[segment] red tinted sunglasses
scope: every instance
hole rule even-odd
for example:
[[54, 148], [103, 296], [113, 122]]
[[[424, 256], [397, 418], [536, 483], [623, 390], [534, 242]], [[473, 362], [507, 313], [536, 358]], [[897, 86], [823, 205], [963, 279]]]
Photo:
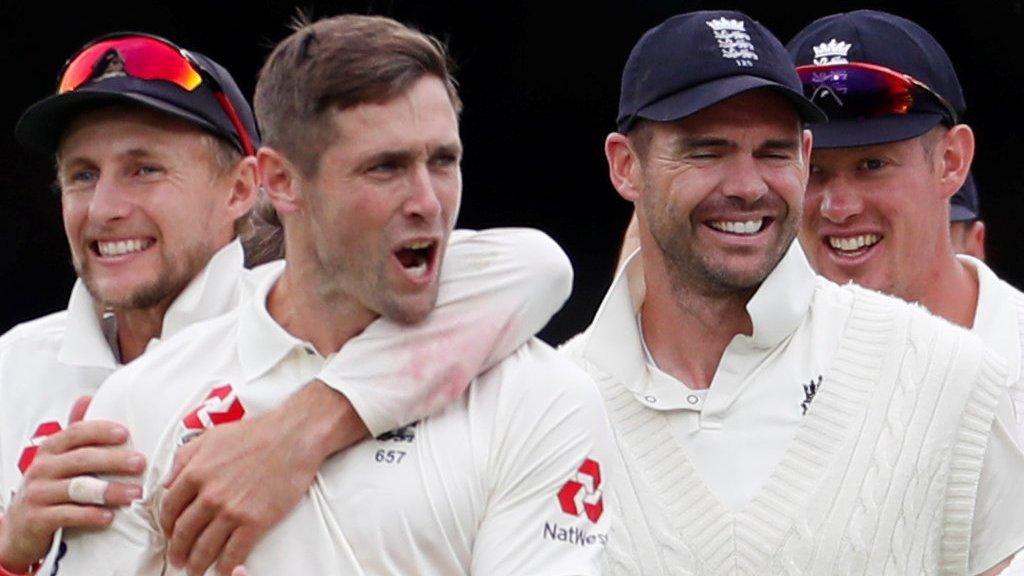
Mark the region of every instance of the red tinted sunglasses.
[[831, 120], [860, 120], [890, 115], [901, 115], [909, 113], [918, 97], [931, 98], [942, 106], [946, 119], [951, 125], [958, 123], [958, 115], [953, 107], [947, 100], [924, 84], [910, 76], [879, 65], [855, 62], [841, 64], [800, 66], [796, 69], [802, 83], [805, 96], [821, 108]]
[[244, 127], [236, 110], [213, 75], [207, 71], [185, 50], [164, 39], [154, 36], [135, 33], [102, 37], [86, 45], [66, 62], [58, 79], [58, 94], [74, 91], [115, 65], [119, 65], [118, 72], [141, 80], [160, 80], [170, 82], [189, 92], [206, 82], [231, 122], [247, 155], [253, 155], [255, 151], [248, 133]]

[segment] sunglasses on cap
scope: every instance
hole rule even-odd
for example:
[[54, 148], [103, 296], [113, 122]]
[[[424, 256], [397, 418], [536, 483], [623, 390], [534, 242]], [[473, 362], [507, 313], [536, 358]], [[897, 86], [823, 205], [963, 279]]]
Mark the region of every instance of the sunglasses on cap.
[[798, 66], [796, 70], [800, 78], [805, 96], [822, 109], [831, 120], [862, 120], [892, 115], [904, 115], [911, 112], [916, 103], [930, 99], [941, 106], [944, 120], [951, 125], [958, 124], [958, 114], [950, 103], [923, 83], [910, 76], [885, 67], [866, 63], [853, 62], [838, 64]]
[[209, 87], [236, 131], [246, 155], [253, 155], [255, 151], [251, 140], [235, 108], [214, 76], [185, 50], [164, 39], [151, 35], [135, 33], [106, 36], [96, 39], [82, 48], [66, 62], [58, 78], [58, 95], [74, 91], [91, 81], [101, 79], [112, 71], [119, 75], [124, 75], [144, 80], [158, 80], [172, 83], [190, 93], [205, 83]]

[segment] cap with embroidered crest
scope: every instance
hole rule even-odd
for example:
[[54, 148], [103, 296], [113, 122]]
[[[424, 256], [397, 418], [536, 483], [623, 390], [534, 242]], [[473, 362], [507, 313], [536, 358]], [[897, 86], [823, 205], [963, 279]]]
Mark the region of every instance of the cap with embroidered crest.
[[802, 119], [808, 122], [824, 121], [825, 115], [804, 97], [798, 77], [781, 42], [756, 20], [736, 11], [699, 11], [674, 16], [645, 33], [633, 48], [623, 71], [617, 126], [620, 133], [627, 133], [638, 119], [669, 121], [683, 118], [745, 91], [760, 88], [773, 89], [791, 101]]
[[818, 19], [804, 28], [786, 46], [800, 75], [806, 94], [829, 115], [829, 123], [812, 126], [815, 148], [855, 147], [899, 141], [919, 136], [941, 123], [951, 126], [959, 122], [966, 108], [959, 80], [947, 53], [932, 35], [914, 22], [892, 14], [871, 10], [835, 14]]

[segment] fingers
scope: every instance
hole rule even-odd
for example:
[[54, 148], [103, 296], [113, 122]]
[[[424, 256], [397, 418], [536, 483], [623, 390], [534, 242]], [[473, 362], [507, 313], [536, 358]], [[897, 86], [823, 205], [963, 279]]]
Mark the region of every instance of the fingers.
[[111, 475], [120, 476], [141, 474], [145, 469], [146, 460], [141, 453], [131, 450], [99, 446], [84, 446], [71, 451], [54, 454], [41, 452], [26, 471], [25, 478], [27, 482], [40, 478], [59, 478], [68, 479], [75, 476], [86, 475]]
[[[67, 480], [41, 480], [24, 486], [18, 495], [18, 499], [33, 507], [47, 507], [59, 505], [90, 504], [113, 506], [122, 506], [128, 504], [142, 496], [142, 488], [136, 485], [117, 482], [109, 482], [99, 479], [86, 476], [80, 476]], [[86, 489], [89, 495], [84, 495], [79, 491], [83, 488], [72, 488], [72, 483], [77, 480], [80, 484], [83, 478], [96, 487]], [[77, 491], [79, 495], [77, 500], [71, 495]]]
[[172, 469], [170, 473], [163, 483], [165, 488], [170, 488], [178, 477], [180, 473], [192, 458], [203, 440], [202, 436], [194, 439], [190, 442], [179, 448], [175, 453]]
[[193, 501], [197, 495], [197, 485], [183, 480], [175, 483], [168, 488], [163, 497], [160, 509], [159, 523], [164, 534], [170, 539], [175, 529], [176, 522], [183, 512]]
[[240, 527], [232, 533], [224, 547], [217, 564], [217, 572], [221, 574], [229, 574], [236, 576], [240, 567], [243, 575], [247, 573], [242, 565], [255, 546], [260, 536], [260, 531], [245, 527]]
[[220, 553], [232, 532], [234, 526], [221, 518], [217, 518], [210, 523], [195, 542], [191, 549], [186, 566], [188, 574], [196, 576], [202, 576], [211, 565]]
[[104, 495], [104, 499], [107, 506], [116, 507], [127, 506], [132, 502], [141, 498], [143, 494], [143, 490], [141, 486], [132, 484], [117, 482], [109, 482]]
[[82, 396], [76, 400], [71, 410], [69, 417], [69, 424], [74, 424], [83, 420], [86, 412], [91, 402], [91, 396]]
[[48, 437], [41, 445], [40, 452], [57, 454], [81, 447], [93, 445], [118, 445], [123, 444], [129, 439], [129, 433], [125, 427], [117, 423], [106, 421], [85, 421], [73, 424], [67, 429]]
[[232, 576], [248, 576], [248, 572], [244, 566], [236, 566], [229, 575]]
[[71, 503], [40, 508], [25, 516], [25, 521], [32, 526], [34, 532], [44, 533], [50, 536], [58, 529], [64, 527], [105, 527], [111, 523], [114, 516], [112, 510], [103, 507], [75, 505]]
[[187, 508], [173, 524], [167, 555], [173, 565], [181, 567], [187, 562], [195, 544], [202, 531], [210, 524], [214, 517], [217, 507], [196, 502]]
[[67, 494], [70, 501], [75, 503], [101, 505], [105, 503], [105, 495], [108, 485], [107, 481], [95, 477], [82, 475], [70, 479], [67, 483]]

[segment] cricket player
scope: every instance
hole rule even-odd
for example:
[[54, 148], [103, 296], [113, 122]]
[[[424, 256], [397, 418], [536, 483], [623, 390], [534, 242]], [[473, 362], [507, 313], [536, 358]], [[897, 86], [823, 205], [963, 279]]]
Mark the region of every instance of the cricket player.
[[[443, 50], [436, 40], [383, 17], [341, 16], [301, 26], [275, 48], [260, 74], [255, 101], [265, 140], [258, 157], [262, 180], [285, 229], [285, 267], [262, 279], [251, 300], [226, 317], [192, 327], [110, 379], [95, 399], [90, 414], [125, 422], [135, 448], [151, 455], [143, 499], [118, 512], [110, 531], [67, 531], [62, 574], [177, 574], [167, 560], [166, 540], [157, 523], [167, 475], [176, 449], [216, 426], [225, 415], [243, 418], [274, 408], [379, 316], [404, 324], [421, 322], [434, 307], [449, 234], [461, 199], [459, 104]], [[307, 496], [256, 547], [246, 564], [250, 574], [595, 574], [613, 507], [602, 491], [613, 479], [605, 461], [610, 440], [600, 399], [584, 373], [542, 343], [534, 340], [481, 376], [443, 411], [388, 434], [364, 441], [323, 463]], [[415, 353], [424, 363], [453, 350], [445, 344]], [[208, 529], [214, 542], [221, 537], [215, 522]]]
[[[79, 422], [88, 403], [75, 399], [96, 393], [110, 374], [197, 322], [228, 312], [246, 298], [260, 275], [280, 272], [280, 262], [256, 273], [245, 271], [238, 233], [244, 231], [257, 188], [255, 149], [260, 143], [251, 109], [227, 71], [205, 56], [145, 34], [119, 33], [92, 41], [70, 59], [61, 74], [58, 93], [29, 108], [17, 126], [17, 137], [27, 146], [56, 157], [65, 226], [78, 276], [67, 310], [16, 327], [0, 339], [0, 574], [24, 574], [38, 567], [60, 527], [103, 527], [111, 522], [113, 511], [143, 494], [136, 478], [107, 483], [91, 474], [137, 475], [145, 468], [145, 455], [125, 444], [129, 436], [123, 424], [107, 421]], [[180, 563], [206, 567], [219, 557], [223, 568], [239, 564], [259, 536], [300, 500], [326, 456], [372, 433], [377, 436], [429, 413], [459, 394], [476, 371], [499, 360], [538, 330], [568, 296], [571, 273], [566, 257], [549, 238], [527, 229], [453, 234], [442, 282], [441, 306], [413, 328], [385, 319], [371, 323], [318, 373], [336, 389], [316, 383], [302, 388], [275, 410], [192, 443], [169, 492], [177, 507], [165, 517]], [[204, 529], [214, 519], [226, 537], [212, 547]], [[210, 498], [227, 482], [242, 500]], [[434, 355], [438, 348], [460, 349], [461, 355]], [[58, 547], [49, 556], [51, 564], [64, 553]]]
[[1024, 518], [1013, 505], [1024, 500], [1024, 458], [994, 420], [1005, 409], [1006, 366], [974, 336], [901, 301], [849, 284], [841, 286], [815, 275], [797, 242], [813, 138], [803, 123], [823, 120], [822, 113], [803, 97], [801, 83], [782, 44], [760, 24], [738, 11], [699, 11], [672, 17], [643, 35], [631, 52], [623, 73], [617, 128], [605, 145], [612, 185], [636, 207], [639, 247], [619, 273], [589, 328], [565, 348], [593, 377], [604, 397], [627, 480], [611, 486], [621, 511], [609, 533], [608, 573], [627, 575], [712, 574], [982, 574], [1024, 544]]
[[[950, 238], [960, 220], [965, 228], [979, 218], [977, 193], [969, 174], [975, 146], [973, 130], [961, 120], [967, 108], [955, 70], [945, 50], [932, 35], [912, 21], [884, 12], [865, 10], [826, 16], [806, 26], [788, 45], [807, 95], [827, 109], [831, 122], [815, 127], [811, 175], [805, 199], [801, 241], [816, 271], [837, 282], [851, 281], [920, 304], [941, 317], [973, 331], [1008, 363], [1013, 409], [996, 423], [996, 434], [1015, 437], [1024, 446], [1024, 388], [1022, 382], [1024, 295], [999, 277], [978, 258], [957, 254]], [[970, 565], [982, 569], [1019, 550], [1019, 543], [994, 538]], [[983, 251], [984, 227], [960, 233]], [[1017, 515], [1024, 515], [1024, 499], [1004, 501]]]

